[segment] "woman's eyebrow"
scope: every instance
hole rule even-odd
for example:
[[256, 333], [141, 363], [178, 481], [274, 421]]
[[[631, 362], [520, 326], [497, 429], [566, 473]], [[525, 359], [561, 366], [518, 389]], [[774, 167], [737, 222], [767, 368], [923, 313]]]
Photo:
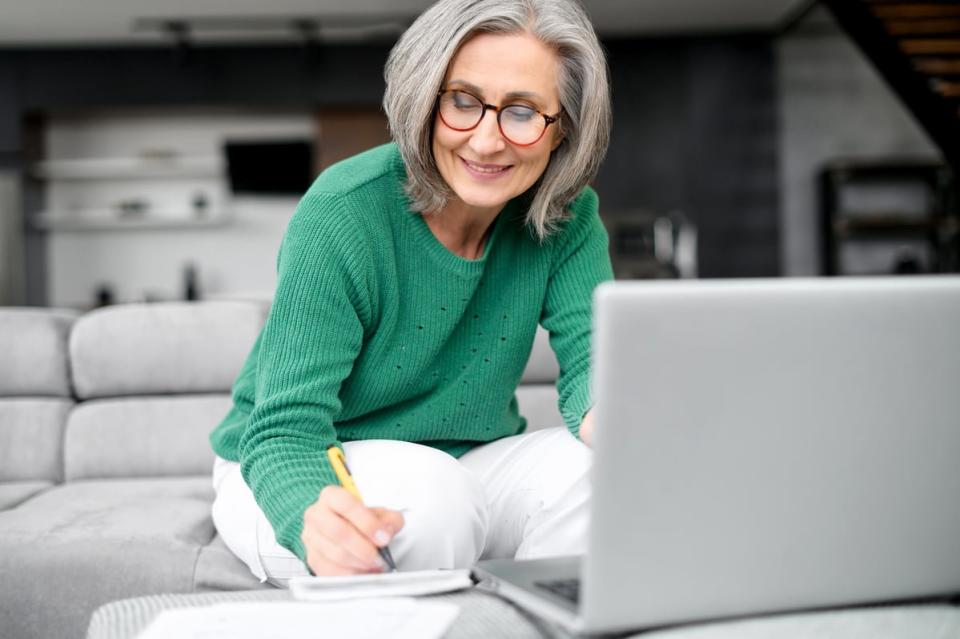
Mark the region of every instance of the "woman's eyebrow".
[[453, 79], [448, 82], [448, 86], [451, 85], [458, 85], [463, 88], [472, 93], [482, 96], [483, 92], [481, 88], [473, 84], [463, 80]]
[[[448, 82], [448, 85], [457, 85], [482, 98], [484, 93], [481, 88], [469, 82], [463, 80], [453, 79]], [[540, 94], [530, 91], [515, 91], [513, 92], [508, 92], [505, 96], [506, 99], [524, 98], [541, 100], [543, 99]]]
[[539, 100], [544, 99], [537, 93], [529, 91], [516, 91], [507, 93], [505, 97], [509, 99], [514, 98], [529, 98]]

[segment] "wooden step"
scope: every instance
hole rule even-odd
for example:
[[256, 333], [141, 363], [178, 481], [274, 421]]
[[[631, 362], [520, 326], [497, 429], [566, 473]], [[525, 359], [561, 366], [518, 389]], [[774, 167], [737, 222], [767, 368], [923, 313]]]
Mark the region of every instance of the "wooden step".
[[915, 58], [913, 61], [914, 68], [919, 72], [931, 75], [944, 76], [960, 75], [960, 58]]
[[907, 18], [931, 18], [954, 17], [960, 16], [960, 4], [954, 2], [941, 4], [933, 3], [872, 3], [871, 8], [875, 16], [886, 19]]
[[914, 20], [886, 20], [884, 25], [888, 33], [895, 36], [914, 35], [960, 35], [960, 17], [955, 18], [941, 19], [932, 20], [928, 19]]
[[935, 80], [932, 85], [935, 92], [947, 98], [956, 98], [960, 97], [960, 82], [953, 82], [941, 80]]
[[899, 42], [899, 46], [904, 53], [912, 55], [960, 54], [960, 38], [956, 39], [904, 39]]

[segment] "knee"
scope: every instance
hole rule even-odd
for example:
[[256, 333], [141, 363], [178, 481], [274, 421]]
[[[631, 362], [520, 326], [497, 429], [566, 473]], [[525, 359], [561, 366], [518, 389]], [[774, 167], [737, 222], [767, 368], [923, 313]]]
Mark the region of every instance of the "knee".
[[589, 489], [589, 477], [593, 459], [592, 449], [582, 442], [565, 428], [551, 428], [532, 433], [527, 445], [536, 450], [535, 472], [549, 492], [565, 492], [575, 487], [579, 487]]
[[405, 569], [467, 568], [473, 565], [482, 552], [488, 530], [488, 513], [482, 486], [477, 479], [454, 458], [439, 451], [428, 449], [402, 482], [407, 493], [404, 511], [405, 525], [392, 544], [398, 563]]

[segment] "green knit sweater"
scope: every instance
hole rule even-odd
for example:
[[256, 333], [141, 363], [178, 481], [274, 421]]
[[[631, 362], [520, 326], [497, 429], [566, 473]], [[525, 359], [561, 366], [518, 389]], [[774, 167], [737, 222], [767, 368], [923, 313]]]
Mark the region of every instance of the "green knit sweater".
[[451, 253], [436, 239], [420, 215], [410, 211], [403, 190], [406, 170], [395, 144], [387, 144], [334, 165], [321, 174], [303, 198], [287, 229], [279, 254], [277, 290], [269, 316], [233, 387], [234, 407], [209, 437], [216, 454], [241, 463], [242, 475], [274, 529], [279, 543], [306, 560], [300, 537], [303, 512], [335, 478], [326, 456], [328, 446], [354, 440], [389, 439], [419, 442], [459, 456], [480, 444], [524, 431], [526, 421], [519, 415], [514, 394], [529, 356], [538, 322], [546, 328], [561, 368], [558, 384], [560, 413], [574, 435], [590, 403], [588, 381], [592, 291], [598, 283], [612, 277], [605, 232], [598, 216], [596, 193], [587, 187], [571, 206], [572, 217], [543, 244], [524, 226], [520, 200], [511, 201], [497, 218], [481, 258], [471, 261]]

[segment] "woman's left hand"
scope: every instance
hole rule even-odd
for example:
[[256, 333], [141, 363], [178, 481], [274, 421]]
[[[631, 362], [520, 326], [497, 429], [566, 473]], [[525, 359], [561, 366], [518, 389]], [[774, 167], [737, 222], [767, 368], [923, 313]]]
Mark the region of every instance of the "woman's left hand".
[[594, 425], [592, 414], [592, 408], [584, 416], [581, 422], [579, 433], [580, 439], [589, 446], [592, 446], [593, 431]]

